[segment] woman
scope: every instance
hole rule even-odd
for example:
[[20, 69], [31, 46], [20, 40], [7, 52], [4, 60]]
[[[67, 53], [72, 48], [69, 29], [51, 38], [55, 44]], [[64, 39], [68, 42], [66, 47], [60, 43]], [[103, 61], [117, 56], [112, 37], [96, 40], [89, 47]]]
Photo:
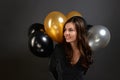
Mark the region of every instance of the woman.
[[63, 32], [64, 35], [63, 36], [64, 39], [62, 44], [57, 44], [55, 47], [54, 51], [51, 56], [50, 60], [49, 69], [55, 80], [83, 80], [83, 76], [87, 71], [90, 65], [91, 63], [92, 65], [92, 52], [90, 46], [88, 44], [87, 36], [86, 25], [87, 27], [86, 22], [82, 17], [78, 16], [73, 16], [72, 18], [68, 19], [64, 25]]

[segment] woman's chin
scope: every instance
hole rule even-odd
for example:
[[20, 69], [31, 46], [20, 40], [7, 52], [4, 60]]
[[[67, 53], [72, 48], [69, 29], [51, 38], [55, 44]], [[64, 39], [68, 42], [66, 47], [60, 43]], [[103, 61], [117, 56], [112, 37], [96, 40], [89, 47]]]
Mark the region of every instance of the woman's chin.
[[72, 42], [70, 40], [66, 40], [67, 44], [68, 43]]

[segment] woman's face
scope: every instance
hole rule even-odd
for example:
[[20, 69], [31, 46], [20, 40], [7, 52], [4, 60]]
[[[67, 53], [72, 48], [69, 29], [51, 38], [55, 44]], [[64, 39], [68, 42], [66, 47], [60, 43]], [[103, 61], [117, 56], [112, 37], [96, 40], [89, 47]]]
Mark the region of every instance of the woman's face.
[[68, 22], [65, 26], [64, 31], [64, 35], [66, 42], [67, 42], [71, 43], [76, 41], [77, 33], [75, 26], [71, 21], [69, 24]]

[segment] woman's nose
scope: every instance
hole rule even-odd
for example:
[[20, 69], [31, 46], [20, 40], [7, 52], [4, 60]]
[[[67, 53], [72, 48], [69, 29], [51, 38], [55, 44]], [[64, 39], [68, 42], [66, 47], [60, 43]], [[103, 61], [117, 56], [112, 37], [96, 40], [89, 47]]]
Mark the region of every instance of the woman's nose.
[[67, 35], [69, 35], [69, 31], [66, 30], [64, 34]]

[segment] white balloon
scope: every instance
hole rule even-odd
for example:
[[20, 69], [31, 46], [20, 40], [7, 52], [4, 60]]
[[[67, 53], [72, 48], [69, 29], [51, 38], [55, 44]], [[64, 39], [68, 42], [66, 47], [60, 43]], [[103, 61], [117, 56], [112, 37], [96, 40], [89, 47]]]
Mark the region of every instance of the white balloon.
[[96, 25], [92, 27], [88, 30], [88, 36], [89, 44], [93, 51], [99, 49], [99, 48], [103, 48], [107, 46], [110, 41], [111, 35], [110, 36], [110, 31], [104, 26], [100, 25]]

